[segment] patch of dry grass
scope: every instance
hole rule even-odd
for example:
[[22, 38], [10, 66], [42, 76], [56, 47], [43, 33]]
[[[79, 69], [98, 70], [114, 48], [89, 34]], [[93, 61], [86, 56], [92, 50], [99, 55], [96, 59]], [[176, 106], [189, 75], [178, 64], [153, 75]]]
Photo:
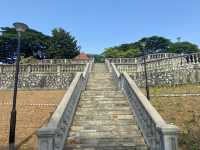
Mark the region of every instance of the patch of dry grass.
[[[186, 97], [151, 97], [151, 102], [164, 119], [169, 123], [173, 123], [178, 126], [181, 130], [181, 135], [180, 133], [179, 141], [180, 147], [184, 150], [199, 150], [200, 146], [200, 97], [196, 96], [188, 96]], [[192, 89], [190, 90], [197, 94], [200, 89], [199, 90], [199, 86], [195, 85], [194, 86], [190, 85], [184, 87], [183, 86], [175, 88], [162, 88], [154, 89], [153, 94], [164, 94], [172, 92], [179, 92], [181, 93], [186, 91], [184, 90], [190, 88]]]
[[158, 94], [183, 94], [181, 93], [191, 94], [195, 93], [200, 94], [200, 85], [198, 84], [188, 84], [186, 85], [178, 85], [170, 86], [154, 87], [150, 87], [150, 93], [155, 95]]
[[[48, 120], [53, 111], [55, 110], [56, 106], [60, 101], [64, 95], [64, 93], [67, 91], [63, 90], [43, 91], [36, 90], [38, 91], [20, 91], [18, 92], [17, 103], [17, 115], [16, 136], [16, 141], [18, 149], [36, 149], [37, 143], [36, 133], [37, 129], [44, 125]], [[10, 103], [12, 99], [12, 92], [10, 91], [0, 91], [0, 130], [0, 145], [4, 145], [8, 143], [9, 123], [10, 113], [11, 109], [11, 105], [4, 104], [6, 103]], [[30, 104], [54, 104], [56, 105], [48, 106], [44, 106], [35, 105], [31, 106]]]

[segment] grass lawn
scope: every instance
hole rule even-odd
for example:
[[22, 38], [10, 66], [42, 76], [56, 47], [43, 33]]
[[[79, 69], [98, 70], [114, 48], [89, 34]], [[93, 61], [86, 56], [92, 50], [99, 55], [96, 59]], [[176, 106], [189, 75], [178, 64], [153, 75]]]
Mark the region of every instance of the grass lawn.
[[[64, 95], [64, 93], [67, 91], [63, 90], [52, 90], [48, 91], [41, 90], [33, 91], [20, 91], [18, 92], [17, 103], [17, 115], [16, 136], [16, 141], [18, 149], [36, 149], [37, 143], [36, 133], [37, 129], [44, 125], [48, 120], [50, 116], [55, 109], [57, 105], [60, 101]], [[1, 90], [3, 91], [0, 91], [0, 124], [0, 150], [3, 145], [4, 145], [8, 143], [9, 124], [9, 122], [11, 107], [10, 103], [12, 99], [12, 91], [7, 91]], [[49, 106], [44, 104], [53, 104]], [[38, 105], [38, 104], [42, 104], [44, 105]], [[30, 105], [33, 104], [35, 105]]]
[[[180, 147], [184, 150], [199, 150], [200, 146], [200, 97], [196, 96], [188, 96], [184, 97], [151, 97], [151, 102], [153, 105], [165, 120], [169, 123], [173, 123], [178, 126], [181, 130], [181, 133], [179, 137], [179, 141]], [[200, 86], [198, 85], [185, 85], [187, 86], [171, 87], [155, 88], [151, 88], [151, 94], [161, 94], [180, 93], [184, 93], [189, 90], [193, 93], [200, 93]]]

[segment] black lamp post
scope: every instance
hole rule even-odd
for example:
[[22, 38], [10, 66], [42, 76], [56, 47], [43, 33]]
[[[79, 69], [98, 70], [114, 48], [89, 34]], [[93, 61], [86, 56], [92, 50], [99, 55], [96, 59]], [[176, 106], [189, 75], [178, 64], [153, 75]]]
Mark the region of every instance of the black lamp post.
[[15, 136], [16, 120], [16, 101], [17, 93], [18, 79], [19, 69], [20, 57], [20, 53], [21, 37], [21, 32], [25, 32], [28, 28], [28, 26], [27, 25], [23, 23], [18, 22], [13, 24], [17, 32], [18, 37], [16, 38], [18, 38], [17, 53], [16, 66], [15, 79], [14, 84], [14, 88], [13, 101], [11, 114], [10, 123], [9, 141], [9, 149], [11, 150], [15, 150]]
[[146, 64], [146, 47], [145, 49], [146, 45], [146, 42], [142, 42], [141, 44], [143, 51], [143, 59], [144, 63], [143, 61], [144, 65], [144, 69], [145, 77], [145, 81], [146, 95], [147, 99], [150, 100], [149, 86], [148, 83], [147, 69]]

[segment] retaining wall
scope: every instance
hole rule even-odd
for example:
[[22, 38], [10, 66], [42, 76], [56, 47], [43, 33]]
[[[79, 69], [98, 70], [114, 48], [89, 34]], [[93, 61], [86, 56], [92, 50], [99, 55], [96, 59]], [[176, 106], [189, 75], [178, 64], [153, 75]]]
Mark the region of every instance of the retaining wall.
[[[20, 65], [20, 69], [18, 87], [24, 89], [36, 88], [57, 89], [64, 89], [68, 87], [73, 79], [76, 72], [82, 72], [84, 69], [86, 65], [84, 64], [65, 64], [67, 65], [56, 64], [50, 65], [52, 64], [38, 64], [30, 65], [32, 64], [28, 64], [26, 65]], [[8, 89], [13, 88], [14, 84], [15, 65], [0, 65], [0, 89]]]
[[[46, 74], [40, 73], [34, 74], [32, 73], [28, 74], [24, 73], [20, 73], [19, 76], [19, 78], [18, 87], [24, 89], [40, 88], [51, 89], [63, 89], [68, 88], [68, 87], [73, 79], [75, 73], [56, 74]], [[14, 84], [14, 73], [1, 73], [0, 76], [0, 89], [9, 89], [13, 88]]]
[[[148, 84], [151, 86], [171, 85], [184, 84], [189, 84], [200, 83], [200, 66], [179, 66], [179, 68], [174, 68], [167, 70], [161, 70], [157, 69], [153, 70], [148, 70], [147, 74], [148, 78]], [[135, 81], [138, 86], [143, 87], [145, 86], [145, 75], [143, 71], [141, 72], [136, 72], [130, 73], [129, 71], [129, 74], [134, 81]]]

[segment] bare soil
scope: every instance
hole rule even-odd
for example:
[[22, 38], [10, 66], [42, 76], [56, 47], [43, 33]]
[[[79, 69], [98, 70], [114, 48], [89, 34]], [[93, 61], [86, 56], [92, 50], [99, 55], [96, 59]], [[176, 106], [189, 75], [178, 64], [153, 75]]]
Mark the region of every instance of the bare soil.
[[[16, 135], [16, 141], [17, 149], [37, 149], [37, 139], [36, 135], [37, 129], [41, 127], [47, 123], [49, 118], [64, 95], [64, 93], [67, 91], [63, 90], [52, 90], [50, 91], [37, 90], [33, 91], [20, 91], [18, 92], [17, 101], [17, 114]], [[0, 92], [0, 149], [8, 143], [9, 126], [11, 107], [10, 102], [11, 104], [12, 98], [12, 91], [7, 91], [3, 90], [1, 91]], [[50, 105], [45, 105], [47, 104], [52, 104]]]

